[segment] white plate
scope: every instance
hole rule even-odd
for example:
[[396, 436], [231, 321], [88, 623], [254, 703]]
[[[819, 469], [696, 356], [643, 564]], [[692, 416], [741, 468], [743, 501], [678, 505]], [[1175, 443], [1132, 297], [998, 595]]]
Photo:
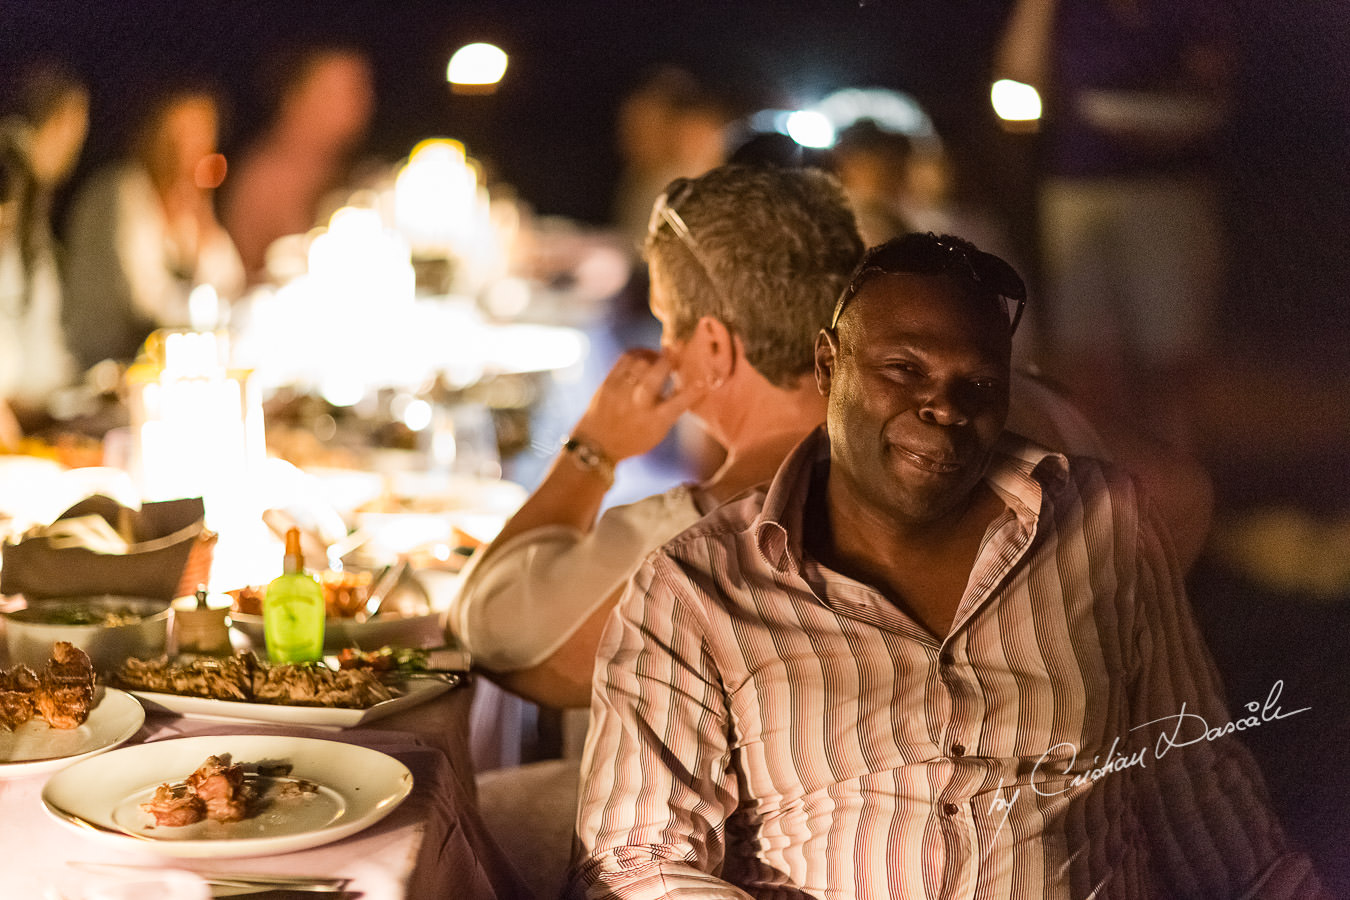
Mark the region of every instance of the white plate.
[[[126, 747], [76, 763], [51, 777], [41, 795], [48, 813], [75, 830], [129, 848], [180, 858], [252, 857], [286, 853], [339, 840], [378, 822], [399, 805], [412, 789], [413, 776], [406, 767], [391, 756], [369, 748], [321, 739], [262, 735], [227, 735], [180, 738]], [[237, 823], [204, 822], [185, 827], [155, 826], [152, 817], [139, 808], [161, 782], [183, 780], [210, 756], [229, 753], [235, 763], [284, 762], [291, 766], [290, 776], [315, 782], [321, 787], [316, 796], [284, 805], [280, 801], [257, 815]]]
[[[378, 616], [360, 623], [353, 619], [327, 617], [325, 621], [324, 650], [329, 653], [351, 647], [369, 651], [385, 647], [424, 649], [440, 646], [445, 643], [443, 616], [439, 611], [422, 615], [399, 617]], [[265, 652], [265, 638], [264, 621], [261, 615], [231, 612], [231, 624], [248, 638], [253, 648], [262, 656]]]
[[96, 690], [96, 701], [84, 723], [73, 729], [55, 729], [39, 718], [32, 719], [12, 732], [0, 732], [0, 778], [21, 777], [44, 773], [65, 767], [76, 761], [114, 748], [131, 738], [143, 725], [145, 711], [137, 700], [125, 691], [98, 686]]
[[232, 701], [136, 690], [131, 692], [151, 710], [207, 720], [298, 725], [345, 728], [363, 724], [427, 701], [454, 687], [448, 680], [427, 677], [408, 680], [402, 695], [364, 709], [269, 704], [256, 702]]

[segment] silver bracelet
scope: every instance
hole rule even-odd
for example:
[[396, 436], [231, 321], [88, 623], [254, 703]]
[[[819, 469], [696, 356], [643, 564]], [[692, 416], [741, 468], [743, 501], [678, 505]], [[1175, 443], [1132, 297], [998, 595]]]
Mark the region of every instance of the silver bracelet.
[[562, 450], [577, 467], [584, 471], [596, 474], [604, 480], [607, 486], [612, 486], [614, 482], [615, 463], [593, 442], [567, 435], [562, 444]]

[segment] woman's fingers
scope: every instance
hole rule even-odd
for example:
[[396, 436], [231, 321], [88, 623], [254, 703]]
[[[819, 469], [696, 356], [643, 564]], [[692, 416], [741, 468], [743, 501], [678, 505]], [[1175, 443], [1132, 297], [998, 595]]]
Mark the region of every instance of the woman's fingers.
[[633, 349], [621, 355], [592, 399], [577, 428], [617, 460], [645, 453], [660, 442], [683, 413], [706, 392], [684, 386], [674, 375], [674, 363], [667, 354], [647, 349]]
[[616, 387], [631, 389], [642, 381], [648, 370], [660, 356], [654, 351], [643, 349], [628, 350], [618, 358], [605, 380], [607, 386], [612, 383]]

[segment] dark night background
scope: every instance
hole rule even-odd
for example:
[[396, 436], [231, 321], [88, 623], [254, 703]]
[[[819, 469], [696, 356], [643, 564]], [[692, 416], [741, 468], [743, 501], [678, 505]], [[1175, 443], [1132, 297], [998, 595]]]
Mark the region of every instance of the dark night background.
[[[619, 100], [655, 63], [676, 63], [748, 102], [787, 108], [847, 86], [888, 86], [909, 92], [924, 105], [955, 158], [958, 197], [984, 203], [1002, 215], [1014, 240], [1029, 240], [1034, 156], [1031, 142], [1000, 132], [987, 103], [989, 53], [1010, 4], [993, 0], [745, 0], [682, 2], [533, 0], [270, 2], [0, 0], [0, 68], [40, 52], [66, 54], [92, 81], [96, 106], [81, 174], [112, 154], [117, 127], [144, 82], [167, 75], [199, 73], [215, 79], [234, 101], [225, 150], [237, 145], [255, 125], [252, 72], [270, 48], [303, 39], [342, 38], [367, 50], [377, 70], [379, 100], [368, 149], [377, 157], [396, 160], [423, 136], [459, 137], [539, 211], [598, 225], [606, 219], [618, 168], [612, 125]], [[1222, 164], [1231, 263], [1219, 334], [1223, 349], [1213, 380], [1221, 388], [1200, 450], [1217, 479], [1221, 518], [1268, 504], [1291, 504], [1315, 517], [1350, 511], [1350, 121], [1350, 6], [1343, 0], [1233, 0], [1239, 29], [1238, 112], [1226, 139]], [[1232, 704], [1263, 697], [1274, 679], [1284, 679], [1287, 706], [1313, 709], [1250, 737], [1288, 827], [1348, 891], [1350, 695], [1350, 663], [1339, 645], [1350, 632], [1350, 596], [1317, 602], [1264, 588], [1204, 559], [1192, 576], [1192, 596], [1227, 680]], [[510, 54], [510, 69], [493, 97], [452, 97], [443, 80], [450, 51], [474, 39], [495, 42]]]
[[[367, 49], [377, 68], [378, 107], [368, 150], [388, 160], [404, 155], [418, 138], [439, 134], [460, 138], [540, 211], [600, 224], [608, 212], [617, 165], [612, 128], [617, 101], [655, 64], [676, 63], [745, 102], [784, 107], [810, 102], [839, 87], [880, 85], [904, 89], [924, 104], [956, 160], [959, 194], [991, 206], [1006, 218], [1014, 235], [1028, 234], [1025, 188], [1032, 173], [1030, 144], [999, 132], [987, 102], [989, 52], [1009, 4], [995, 0], [712, 0], [663, 3], [614, 0], [430, 0], [243, 2], [13, 0], [0, 5], [0, 67], [37, 52], [64, 52], [94, 81], [95, 115], [80, 173], [110, 156], [131, 102], [146, 84], [167, 76], [205, 75], [223, 87], [234, 105], [224, 148], [237, 147], [257, 123], [255, 69], [271, 48], [306, 39], [341, 39]], [[1229, 133], [1224, 169], [1233, 260], [1227, 321], [1237, 337], [1300, 353], [1311, 332], [1319, 346], [1331, 335], [1350, 335], [1346, 265], [1350, 244], [1350, 11], [1341, 0], [1301, 0], [1297, 5], [1237, 0], [1240, 112]], [[500, 92], [492, 97], [452, 97], [443, 81], [444, 65], [453, 48], [473, 40], [491, 40], [511, 54], [511, 64]]]

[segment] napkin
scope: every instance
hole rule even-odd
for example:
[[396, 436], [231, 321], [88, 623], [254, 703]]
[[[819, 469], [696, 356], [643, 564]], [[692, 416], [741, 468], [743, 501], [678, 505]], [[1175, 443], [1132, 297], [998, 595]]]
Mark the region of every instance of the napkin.
[[169, 600], [193, 593], [197, 584], [207, 582], [216, 535], [205, 528], [203, 500], [194, 498], [145, 503], [136, 511], [102, 495], [94, 495], [70, 507], [49, 526], [35, 529], [18, 542], [5, 544], [0, 572], [0, 594], [22, 594], [28, 599], [106, 595], [130, 596]]

